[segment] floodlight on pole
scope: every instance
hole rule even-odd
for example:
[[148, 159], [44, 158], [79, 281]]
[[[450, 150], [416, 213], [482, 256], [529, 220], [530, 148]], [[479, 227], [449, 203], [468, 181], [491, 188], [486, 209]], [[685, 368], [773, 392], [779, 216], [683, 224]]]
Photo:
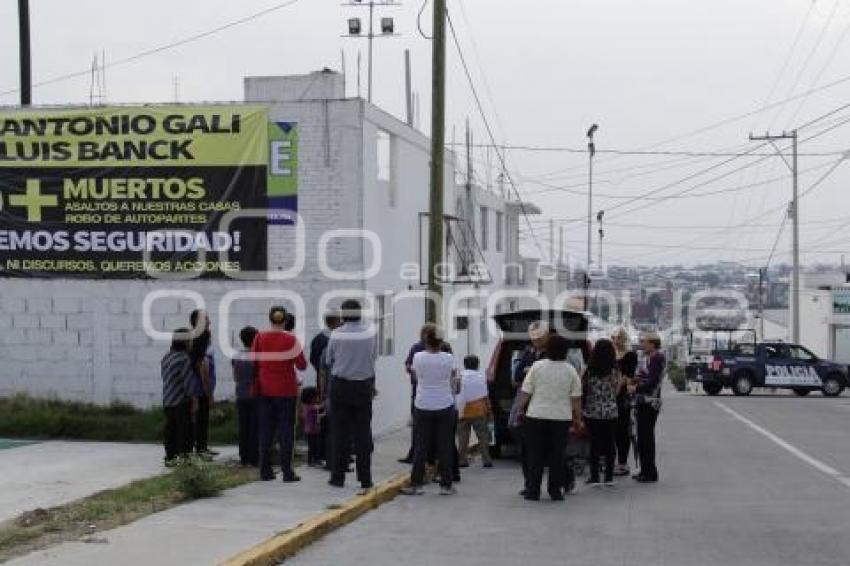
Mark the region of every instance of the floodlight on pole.
[[[377, 37], [387, 38], [396, 36], [393, 18], [385, 17], [381, 19], [381, 35], [376, 35], [374, 27], [374, 13], [376, 6], [382, 8], [397, 7], [402, 5], [392, 0], [383, 0], [379, 2], [372, 0], [365, 2], [362, 0], [352, 0], [341, 5], [351, 7], [369, 7], [369, 17], [367, 34], [363, 35], [361, 23], [359, 18], [353, 18], [349, 19], [349, 33], [343, 37], [363, 39], [365, 37], [368, 41], [368, 72], [367, 101], [372, 102], [373, 50], [373, 40]], [[356, 21], [356, 28], [352, 23]]]
[[588, 292], [590, 285], [590, 267], [592, 263], [592, 198], [593, 176], [593, 159], [595, 155], [595, 149], [594, 136], [598, 128], [598, 124], [593, 123], [587, 131], [586, 135], [588, 139], [588, 202], [587, 225], [587, 250], [586, 265], [584, 283], [584, 309], [588, 310]]

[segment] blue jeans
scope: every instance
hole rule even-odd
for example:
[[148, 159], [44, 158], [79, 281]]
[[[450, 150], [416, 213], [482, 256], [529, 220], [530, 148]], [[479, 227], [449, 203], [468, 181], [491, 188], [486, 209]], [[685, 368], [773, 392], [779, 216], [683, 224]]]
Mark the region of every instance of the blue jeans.
[[272, 465], [270, 461], [271, 446], [276, 432], [278, 436], [281, 462], [281, 469], [284, 474], [291, 473], [294, 446], [296, 397], [259, 397], [257, 401], [259, 428], [259, 464], [261, 477], [267, 477], [273, 474]]

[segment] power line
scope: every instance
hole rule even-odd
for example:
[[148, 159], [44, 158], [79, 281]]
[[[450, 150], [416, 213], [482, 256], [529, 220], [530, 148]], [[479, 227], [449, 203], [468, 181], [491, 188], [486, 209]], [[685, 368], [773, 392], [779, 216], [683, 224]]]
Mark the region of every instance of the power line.
[[[682, 191], [666, 196], [671, 197], [685, 194], [707, 184], [726, 177], [736, 172], [752, 166], [758, 163], [765, 161], [769, 157], [762, 157], [755, 161], [704, 182], [700, 183]], [[850, 122], [850, 118], [846, 118], [840, 122], [806, 138], [800, 141], [808, 141], [826, 134]], [[645, 197], [670, 188], [681, 183], [683, 181], [678, 181], [634, 198], [632, 202], [645, 199]], [[814, 186], [808, 189], [809, 192], [818, 186], [837, 166], [847, 158], [847, 154], [845, 152], [825, 176], [820, 179]], [[731, 158], [721, 163], [689, 177], [693, 178], [707, 171], [718, 168], [729, 163], [738, 158]], [[651, 203], [641, 205], [623, 212], [621, 214], [629, 214], [653, 205]], [[625, 202], [609, 207], [609, 210], [627, 206], [630, 202]], [[756, 148], [763, 147], [770, 142], [765, 142], [754, 147]]]
[[[498, 144], [484, 110], [464, 55], [450, 14], [447, 11], [447, 20], [451, 34], [477, 107], [491, 142], [495, 146]], [[541, 257], [547, 257], [543, 249], [538, 240], [531, 222], [522, 197], [510, 173], [507, 168], [505, 158], [503, 153], [500, 149], [495, 148], [497, 156], [503, 168], [505, 176], [517, 197], [521, 211], [529, 227], [531, 235]]]
[[[788, 92], [791, 93], [796, 89], [815, 54], [818, 50], [834, 17], [839, 5], [840, 0], [835, 0], [832, 8], [823, 26], [818, 34], [818, 36], [812, 48], [809, 52], [791, 87]], [[788, 122], [792, 122], [799, 110], [808, 98], [806, 97], [801, 100], [797, 110]]]
[[[822, 77], [831, 64], [838, 52], [840, 47], [850, 32], [850, 23], [843, 30], [828, 56], [826, 61], [815, 77], [813, 83], [815, 85], [819, 84]], [[789, 121], [792, 123], [803, 107], [806, 101], [805, 99], [801, 100], [794, 113]]]
[[[687, 151], [688, 150], [671, 151], [626, 150], [616, 149], [596, 149], [596, 153], [629, 156], [674, 156], [697, 157], [754, 157], [775, 156], [775, 153], [731, 152]], [[518, 145], [500, 144], [496, 146], [492, 144], [478, 144], [471, 145], [475, 148], [492, 148], [497, 147], [503, 150], [534, 152], [554, 152], [584, 154], [588, 153], [586, 148], [581, 148], [558, 146], [532, 145]], [[820, 153], [800, 153], [799, 156], [807, 156], [820, 157], [837, 155], [837, 152], [822, 152]], [[446, 144], [450, 146], [464, 146], [461, 142]]]
[[791, 61], [810, 18], [814, 8], [815, 0], [812, 0], [806, 13], [796, 33], [790, 49], [775, 79], [767, 96], [764, 101], [764, 105], [768, 103], [775, 93]]
[[[653, 244], [652, 247], [668, 250], [675, 250], [682, 249], [698, 251], [734, 251], [757, 252], [768, 252], [774, 248], [758, 248], [740, 247], [718, 246], [696, 246], [681, 244]], [[648, 244], [641, 242], [627, 242], [607, 241], [606, 244], [624, 247], [646, 247]], [[809, 251], [806, 253], [840, 253], [836, 250], [823, 250], [821, 251]], [[586, 240], [572, 239], [566, 239], [565, 242], [572, 243], [582, 243]]]
[[[642, 197], [641, 200], [654, 201], [665, 201], [671, 199], [678, 199], [701, 198], [725, 194], [734, 193], [757, 187], [771, 184], [789, 178], [789, 173], [781, 176], [750, 183], [716, 190], [658, 197]], [[566, 187], [544, 183], [539, 181], [528, 180], [530, 184], [548, 187], [545, 189], [534, 191], [526, 191], [530, 195], [537, 195], [554, 192], [564, 192], [581, 196], [586, 196], [588, 192], [572, 190], [574, 187], [583, 185], [564, 186]], [[597, 193], [597, 196], [610, 199], [621, 199], [625, 200], [633, 198], [636, 195], [618, 195], [601, 193]], [[809, 168], [799, 173], [803, 174], [829, 167], [829, 163]], [[836, 153], [836, 155], [843, 155], [843, 153]]]
[[[655, 143], [649, 146], [645, 146], [645, 149], [664, 145], [701, 134], [739, 121], [746, 118], [757, 115], [769, 110], [829, 89], [850, 82], [850, 75], [846, 75], [819, 87], [815, 87], [800, 93], [763, 106], [759, 108], [730, 117], [691, 131]], [[795, 129], [801, 129], [801, 126]]]
[[[241, 18], [226, 23], [216, 27], [155, 48], [148, 49], [127, 57], [114, 60], [103, 66], [104, 69], [111, 68], [130, 63], [149, 56], [176, 48], [205, 38], [260, 18], [300, 2], [302, 0], [288, 0]], [[88, 69], [53, 77], [33, 84], [32, 87], [40, 87], [88, 75], [92, 69]], [[16, 93], [20, 91], [20, 87], [0, 91], [0, 96]]]
[[781, 237], [782, 233], [787, 221], [788, 215], [785, 215], [781, 224], [780, 225], [777, 235], [765, 265], [765, 267], [769, 267], [769, 266]]

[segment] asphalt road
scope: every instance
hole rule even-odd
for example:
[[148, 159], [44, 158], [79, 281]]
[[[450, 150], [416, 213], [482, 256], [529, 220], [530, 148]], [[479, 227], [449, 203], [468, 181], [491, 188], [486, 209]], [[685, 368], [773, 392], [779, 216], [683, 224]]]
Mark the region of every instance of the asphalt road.
[[741, 398], [668, 394], [659, 423], [659, 466], [661, 481], [654, 485], [641, 485], [623, 477], [615, 488], [602, 490], [585, 487], [562, 503], [525, 501], [516, 494], [521, 484], [516, 465], [500, 461], [493, 470], [468, 469], [455, 497], [440, 497], [434, 488], [422, 497], [399, 498], [322, 540], [285, 563], [310, 566], [355, 564], [452, 565], [627, 565], [846, 566], [850, 561], [850, 399], [847, 393], [836, 399], [770, 395]]

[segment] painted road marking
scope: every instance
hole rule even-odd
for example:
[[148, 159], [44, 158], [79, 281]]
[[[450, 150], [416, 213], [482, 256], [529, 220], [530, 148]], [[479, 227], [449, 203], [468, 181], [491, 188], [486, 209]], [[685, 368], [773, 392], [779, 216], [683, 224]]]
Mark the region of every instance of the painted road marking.
[[816, 459], [773, 433], [762, 427], [720, 402], [714, 401], [715, 405], [733, 417], [767, 438], [799, 459], [825, 474], [833, 478], [849, 489], [850, 487], [850, 477], [845, 476], [842, 472]]

